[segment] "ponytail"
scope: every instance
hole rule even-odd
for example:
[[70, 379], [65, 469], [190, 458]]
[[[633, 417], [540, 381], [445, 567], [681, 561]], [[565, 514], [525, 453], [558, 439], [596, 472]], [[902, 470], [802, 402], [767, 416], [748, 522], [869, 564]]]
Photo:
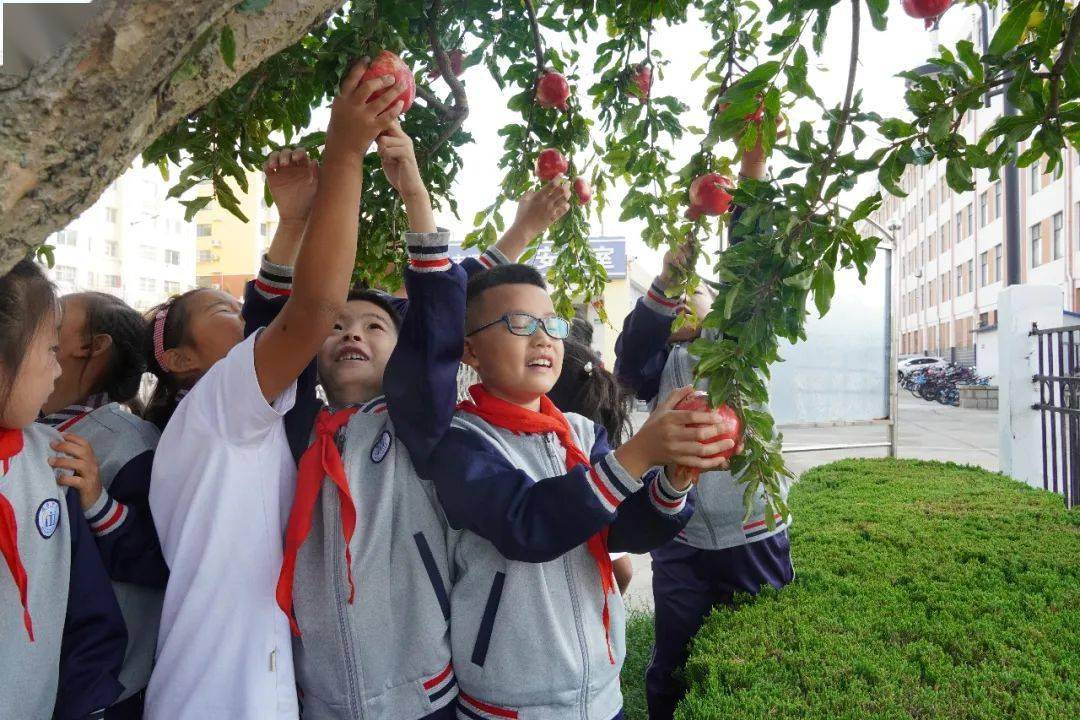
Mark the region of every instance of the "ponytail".
[[190, 341], [188, 330], [190, 315], [187, 305], [190, 299], [203, 289], [195, 288], [172, 298], [154, 308], [148, 313], [143, 335], [142, 351], [148, 371], [156, 377], [156, 384], [142, 414], [143, 418], [163, 430], [179, 403], [185, 389], [180, 379], [162, 366], [163, 351], [177, 347]]
[[142, 347], [147, 324], [140, 314], [120, 299], [108, 294], [96, 292], [86, 292], [79, 295], [86, 303], [86, 322], [83, 334], [91, 338], [96, 335], [108, 335], [111, 339], [111, 356], [109, 366], [99, 386], [93, 389], [95, 393], [106, 393], [110, 400], [121, 403], [137, 402], [136, 398], [147, 366]]

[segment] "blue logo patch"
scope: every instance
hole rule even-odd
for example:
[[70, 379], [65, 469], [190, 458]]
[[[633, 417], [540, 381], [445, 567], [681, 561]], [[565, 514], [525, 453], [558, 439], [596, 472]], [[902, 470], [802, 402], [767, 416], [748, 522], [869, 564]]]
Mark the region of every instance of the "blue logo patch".
[[50, 498], [41, 503], [37, 510], [35, 519], [37, 528], [43, 538], [48, 539], [52, 537], [59, 526], [61, 514], [60, 502], [54, 498]]
[[384, 460], [390, 449], [392, 444], [392, 437], [390, 432], [384, 430], [372, 448], [370, 455], [371, 459], [375, 463], [380, 463]]

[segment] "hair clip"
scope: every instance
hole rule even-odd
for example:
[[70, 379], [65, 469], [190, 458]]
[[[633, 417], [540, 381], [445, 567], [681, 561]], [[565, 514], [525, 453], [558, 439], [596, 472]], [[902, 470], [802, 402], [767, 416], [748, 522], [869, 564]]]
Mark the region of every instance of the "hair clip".
[[587, 374], [591, 375], [593, 371], [594, 366], [592, 361], [587, 361], [583, 367], [583, 371]]

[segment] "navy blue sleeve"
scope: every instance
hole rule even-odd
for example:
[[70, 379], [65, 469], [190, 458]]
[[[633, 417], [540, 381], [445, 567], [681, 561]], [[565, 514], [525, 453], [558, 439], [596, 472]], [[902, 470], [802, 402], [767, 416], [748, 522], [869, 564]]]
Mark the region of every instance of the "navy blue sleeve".
[[[660, 486], [660, 469], [655, 469], [646, 476], [646, 487], [629, 498], [619, 507], [618, 516], [610, 526], [608, 538], [608, 548], [610, 552], [646, 553], [672, 540], [686, 525], [693, 513], [693, 501], [689, 495], [676, 512], [671, 512], [679, 502], [674, 496], [669, 498]], [[666, 504], [660, 505], [657, 496]]]
[[[291, 292], [291, 275], [277, 275], [269, 271], [265, 262], [256, 280], [246, 283], [242, 311], [245, 338], [262, 327], [267, 327], [282, 310]], [[298, 462], [308, 446], [314, 421], [322, 404], [317, 395], [317, 362], [314, 358], [297, 378], [295, 405], [287, 412], [283, 421], [287, 438], [294, 460]]]
[[406, 288], [410, 301], [395, 348], [386, 366], [383, 387], [395, 431], [408, 450], [415, 466], [422, 464], [449, 428], [457, 401], [457, 375], [463, 351], [466, 272], [461, 266], [450, 261], [448, 255], [449, 232], [433, 233], [409, 233], [410, 263], [404, 272]]
[[[99, 513], [87, 519], [108, 576], [113, 580], [164, 589], [168, 578], [168, 568], [163, 557], [149, 507], [149, 488], [154, 452], [149, 450], [133, 458], [118, 471], [110, 486], [108, 494], [114, 502], [107, 503]], [[109, 524], [111, 518], [115, 518], [115, 525]]]
[[565, 474], [535, 481], [525, 472], [515, 467], [490, 443], [473, 431], [452, 426], [421, 473], [433, 481], [449, 522], [453, 527], [472, 531], [493, 543], [502, 555], [511, 560], [530, 562], [546, 562], [557, 558], [583, 543], [615, 519], [618, 507], [626, 498], [641, 489], [642, 483], [619, 466], [606, 442], [606, 434], [600, 437], [594, 446], [591, 459], [592, 469], [578, 465]]
[[471, 257], [466, 257], [461, 260], [460, 265], [464, 270], [469, 278], [485, 269], [486, 269], [479, 261], [477, 258]]
[[674, 316], [659, 312], [648, 305], [648, 300], [655, 292], [655, 288], [650, 288], [649, 296], [638, 300], [634, 310], [625, 318], [622, 332], [616, 341], [614, 373], [621, 384], [631, 388], [640, 400], [650, 401], [659, 394], [661, 376], [670, 351], [668, 343]]
[[66, 616], [61, 646], [57, 695], [54, 713], [55, 720], [79, 720], [93, 716], [116, 700], [124, 688], [117, 680], [126, 649], [127, 639], [126, 628], [110, 582], [80, 507], [77, 493], [69, 491], [66, 498], [71, 526], [71, 564]]

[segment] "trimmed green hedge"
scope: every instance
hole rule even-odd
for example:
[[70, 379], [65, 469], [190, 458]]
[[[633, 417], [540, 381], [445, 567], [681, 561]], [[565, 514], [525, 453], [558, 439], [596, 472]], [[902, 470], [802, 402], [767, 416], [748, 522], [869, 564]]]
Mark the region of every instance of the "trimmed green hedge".
[[[686, 673], [692, 689], [678, 711], [682, 720], [889, 718], [1080, 718], [1080, 511], [1067, 512], [1059, 498], [976, 468], [920, 461], [867, 460], [838, 462], [806, 473], [790, 494], [795, 521], [791, 532], [796, 581], [781, 593], [769, 591], [755, 599], [742, 598], [736, 608], [716, 611], [697, 637]], [[640, 627], [630, 637], [645, 638]]]

